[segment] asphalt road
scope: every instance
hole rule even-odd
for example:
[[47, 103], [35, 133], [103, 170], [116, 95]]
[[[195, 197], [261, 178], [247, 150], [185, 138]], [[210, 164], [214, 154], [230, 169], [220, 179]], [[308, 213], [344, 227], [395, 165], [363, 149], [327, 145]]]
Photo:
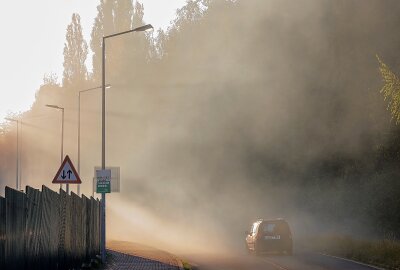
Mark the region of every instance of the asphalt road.
[[259, 256], [239, 254], [221, 255], [198, 255], [200, 254], [185, 255], [185, 258], [194, 265], [196, 269], [201, 270], [284, 270], [367, 270], [378, 269], [342, 259], [313, 253], [303, 253], [301, 254], [295, 254], [292, 256], [287, 256], [269, 255]]

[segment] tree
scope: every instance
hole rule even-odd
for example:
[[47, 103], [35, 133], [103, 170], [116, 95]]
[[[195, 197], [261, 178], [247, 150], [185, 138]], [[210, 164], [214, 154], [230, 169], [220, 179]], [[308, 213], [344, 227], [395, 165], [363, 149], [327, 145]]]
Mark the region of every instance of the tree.
[[[131, 40], [132, 42], [128, 44], [130, 50], [132, 50], [132, 55], [130, 61], [138, 63], [142, 63], [146, 62], [149, 58], [150, 52], [150, 39], [147, 33], [137, 33], [133, 35]], [[132, 29], [146, 24], [143, 19], [144, 15], [144, 5], [136, 1], [133, 13], [131, 28]]]
[[392, 117], [395, 121], [396, 125], [400, 123], [400, 80], [398, 76], [392, 72], [388, 66], [380, 59], [378, 55], [376, 56], [379, 63], [379, 69], [381, 73], [384, 84], [380, 91], [383, 95], [385, 100], [389, 103], [387, 108], [391, 113]]
[[43, 78], [43, 85], [51, 85], [56, 86], [59, 84], [57, 83], [58, 79], [57, 74], [53, 73], [48, 73], [50, 74], [45, 74]]
[[144, 15], [144, 5], [136, 1], [134, 10], [133, 19], [131, 27], [134, 28], [143, 25], [144, 23], [143, 19]]
[[177, 10], [177, 17], [174, 21], [174, 26], [178, 31], [182, 27], [189, 22], [192, 22], [200, 20], [203, 16], [203, 12], [207, 9], [208, 5], [210, 4], [208, 0], [188, 0], [186, 4], [181, 8]]
[[[125, 69], [129, 68], [129, 60], [130, 52], [129, 47], [132, 36], [132, 34], [128, 34], [123, 36], [110, 39], [107, 43], [107, 62], [108, 70], [112, 71], [109, 76], [112, 78], [114, 78], [123, 72]], [[113, 7], [113, 19], [115, 32], [122, 32], [131, 29], [132, 21], [134, 10], [131, 0], [120, 0], [116, 1]], [[121, 75], [118, 81], [121, 81], [125, 76]]]
[[79, 14], [74, 13], [72, 16], [72, 22], [68, 25], [67, 29], [66, 40], [64, 47], [64, 60], [63, 85], [68, 87], [74, 84], [78, 84], [84, 82], [87, 77], [87, 69], [85, 63], [87, 58], [88, 50], [88, 46], [86, 42], [83, 37]]
[[96, 82], [101, 82], [101, 72], [102, 50], [102, 40], [103, 36], [113, 33], [115, 29], [114, 24], [113, 9], [114, 11], [115, 1], [105, 0], [101, 0], [99, 6], [97, 7], [98, 13], [96, 17], [94, 22], [93, 27], [91, 34], [91, 41], [90, 46], [93, 53], [93, 59], [92, 57], [93, 65], [93, 70], [92, 79]]
[[151, 57], [154, 58], [162, 59], [165, 55], [166, 51], [165, 46], [168, 37], [167, 34], [161, 29], [158, 30], [157, 38], [153, 40], [153, 45], [151, 48]]
[[115, 30], [119, 32], [129, 30], [132, 24], [133, 8], [132, 1], [130, 0], [120, 0], [115, 2], [114, 9], [114, 20]]

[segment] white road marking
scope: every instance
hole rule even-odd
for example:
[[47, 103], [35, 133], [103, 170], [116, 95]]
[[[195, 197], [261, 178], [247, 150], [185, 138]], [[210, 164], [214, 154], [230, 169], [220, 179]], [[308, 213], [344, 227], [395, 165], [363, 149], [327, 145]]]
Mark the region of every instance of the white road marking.
[[317, 253], [324, 256], [333, 258], [342, 260], [347, 261], [358, 264], [364, 266], [379, 270], [387, 270], [384, 268], [382, 268], [375, 266], [363, 263], [353, 260], [345, 258], [335, 256], [327, 254], [321, 253]]

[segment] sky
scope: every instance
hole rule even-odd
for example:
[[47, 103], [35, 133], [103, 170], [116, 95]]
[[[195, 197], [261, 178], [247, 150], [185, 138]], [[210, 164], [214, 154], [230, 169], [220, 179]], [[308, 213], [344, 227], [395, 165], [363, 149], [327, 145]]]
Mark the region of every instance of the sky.
[[[34, 100], [36, 92], [42, 83], [44, 75], [55, 73], [60, 80], [62, 76], [63, 52], [67, 25], [71, 22], [71, 16], [75, 12], [80, 14], [85, 38], [89, 45], [92, 25], [97, 12], [98, 0], [22, 0], [18, 1], [3, 1], [0, 18], [0, 32], [2, 36], [0, 44], [0, 72], [1, 76], [0, 103], [0, 123], [8, 115], [29, 110]], [[184, 5], [187, 0], [140, 0], [144, 4], [145, 12], [144, 19], [146, 23], [151, 23], [155, 29], [161, 28], [166, 29], [175, 17], [176, 10]], [[90, 57], [88, 57], [88, 68], [91, 69]]]

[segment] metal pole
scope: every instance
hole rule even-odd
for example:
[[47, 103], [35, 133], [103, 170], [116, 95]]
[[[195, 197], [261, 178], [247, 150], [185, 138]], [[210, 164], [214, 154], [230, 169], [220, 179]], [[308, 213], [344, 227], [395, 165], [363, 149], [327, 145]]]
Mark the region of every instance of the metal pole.
[[63, 144], [64, 128], [64, 110], [62, 107], [61, 111], [62, 109], [62, 119], [61, 134], [61, 152], [60, 161], [62, 164], [63, 160]]
[[[103, 88], [101, 87], [103, 86], [99, 86], [97, 87], [90, 88], [88, 89], [80, 90], [78, 93], [78, 174], [80, 174], [80, 144], [81, 146], [80, 140], [81, 120], [80, 122], [81, 108], [81, 93]], [[79, 197], [80, 195], [80, 185], [82, 184], [78, 184], [77, 187], [77, 193]], [[106, 85], [105, 87], [107, 88], [111, 86], [112, 85]], [[91, 196], [94, 197], [94, 196], [95, 195]], [[93, 188], [92, 189], [93, 191]]]
[[[105, 97], [106, 99], [105, 92], [105, 68], [106, 64], [105, 62], [106, 42], [106, 38], [114, 37], [117, 36], [136, 31], [145, 31], [154, 27], [150, 24], [144, 26], [138, 27], [134, 29], [122, 32], [107, 36], [103, 36], [102, 41], [102, 170], [105, 170], [105, 128], [105, 110], [106, 104]], [[101, 252], [102, 262], [105, 263], [106, 261], [106, 194], [101, 192], [101, 248]]]
[[[62, 112], [61, 130], [61, 151], [60, 162], [62, 165], [63, 159], [63, 150], [64, 132], [64, 108], [59, 106], [55, 105], [46, 104], [46, 106], [54, 109], [61, 110]], [[60, 192], [62, 189], [62, 184], [60, 184]]]
[[10, 118], [5, 118], [5, 120], [12, 121], [12, 122], [16, 122], [17, 126], [17, 130], [16, 147], [16, 186], [16, 190], [19, 190], [20, 186], [19, 181], [19, 156], [20, 158], [19, 149], [19, 120], [14, 119]]
[[20, 131], [19, 131], [21, 135], [21, 142], [19, 146], [19, 167], [18, 165], [19, 169], [19, 183], [21, 189], [22, 187], [22, 159], [21, 155], [23, 143], [22, 138], [22, 132], [23, 122], [20, 122]]
[[[61, 143], [61, 164], [63, 161], [63, 150], [64, 134], [64, 108], [61, 108], [62, 112], [62, 126]], [[69, 190], [69, 186], [67, 183], [66, 187], [66, 191], [68, 195]], [[62, 189], [62, 186], [61, 187]]]
[[19, 176], [19, 122], [20, 121], [16, 120], [17, 126], [17, 144], [16, 161], [16, 188], [18, 191], [20, 187], [19, 186], [19, 178], [18, 180]]
[[[106, 169], [105, 168], [105, 39], [103, 36], [102, 43], [102, 170]], [[102, 193], [101, 196], [101, 254], [102, 262], [105, 263], [106, 261], [106, 208], [105, 210], [106, 204], [106, 197], [105, 193]]]
[[[78, 97], [78, 173], [80, 176], [80, 100], [81, 92], [79, 92]], [[79, 197], [80, 195], [80, 184], [78, 184], [77, 187], [77, 193]]]
[[105, 105], [106, 107], [105, 96], [105, 39], [103, 36], [102, 51], [102, 170], [106, 169], [105, 168]]

